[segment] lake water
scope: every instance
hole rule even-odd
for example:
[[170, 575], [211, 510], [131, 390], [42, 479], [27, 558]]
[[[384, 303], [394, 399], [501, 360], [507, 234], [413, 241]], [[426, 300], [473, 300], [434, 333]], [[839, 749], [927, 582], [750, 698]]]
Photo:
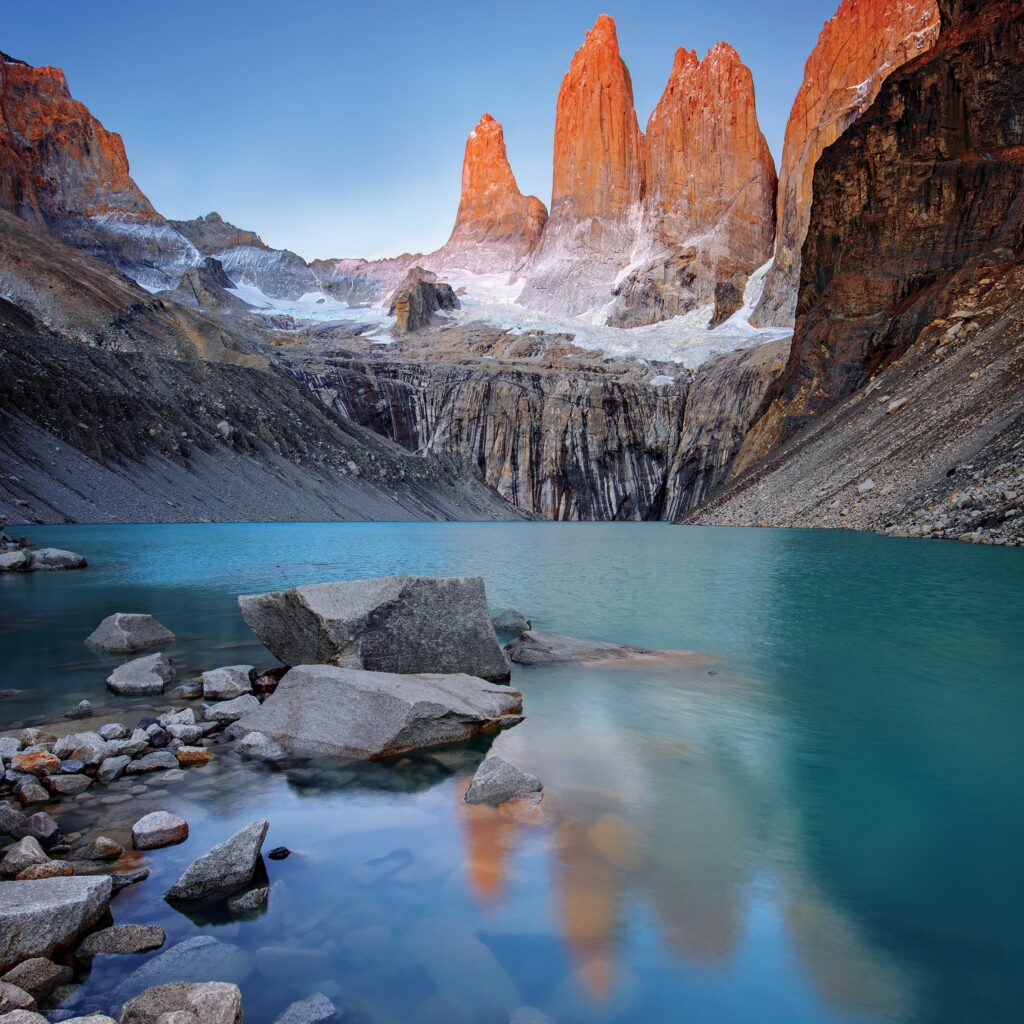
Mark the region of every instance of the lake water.
[[[229, 746], [217, 747], [211, 764], [172, 784], [155, 776], [91, 789], [58, 813], [66, 831], [119, 836], [145, 811], [159, 807], [182, 813], [193, 827], [185, 845], [140, 855], [153, 877], [115, 897], [115, 921], [162, 924], [170, 946], [200, 934], [218, 940], [188, 962], [192, 978], [238, 980], [247, 1022], [267, 1024], [291, 1001], [321, 990], [354, 1022], [503, 1024], [517, 1006], [537, 1006], [558, 1023], [674, 1021], [715, 1024], [814, 1024], [879, 1021], [998, 1024], [1020, 1019], [1024, 984], [1024, 552], [829, 532], [530, 523], [526, 524], [305, 524], [25, 528], [32, 541], [77, 549], [92, 562], [86, 572], [0, 578], [0, 685], [30, 692], [0, 702], [0, 727], [49, 720], [83, 697], [128, 723], [151, 704], [107, 695], [103, 680], [117, 660], [91, 652], [80, 643], [102, 617], [114, 611], [150, 611], [180, 637], [166, 649], [185, 674], [229, 663], [273, 664], [238, 616], [235, 595], [302, 582], [407, 573], [483, 575], [494, 611], [512, 604], [542, 629], [700, 654], [681, 664], [518, 669], [511, 682], [525, 694], [526, 722], [494, 739], [492, 748], [545, 781], [541, 810], [468, 808], [461, 797], [487, 743], [353, 769], [319, 765], [279, 772], [243, 763]], [[272, 885], [268, 911], [255, 919], [189, 918], [164, 905], [159, 895], [191, 859], [247, 822], [263, 815], [272, 823], [265, 849], [287, 845], [294, 856], [266, 866]], [[157, 953], [96, 964], [72, 1006], [105, 1009], [136, 989], [164, 981]]]

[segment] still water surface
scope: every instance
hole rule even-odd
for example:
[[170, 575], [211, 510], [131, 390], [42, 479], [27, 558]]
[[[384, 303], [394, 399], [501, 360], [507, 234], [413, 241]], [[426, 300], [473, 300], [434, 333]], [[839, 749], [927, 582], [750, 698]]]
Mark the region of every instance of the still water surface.
[[[0, 703], [0, 727], [48, 721], [84, 696], [129, 724], [148, 704], [107, 695], [102, 681], [117, 660], [90, 652], [80, 641], [111, 611], [151, 611], [180, 637], [167, 651], [184, 675], [227, 663], [271, 664], [236, 612], [235, 594], [305, 582], [405, 573], [483, 575], [493, 610], [515, 605], [541, 629], [701, 654], [683, 666], [516, 668], [512, 683], [525, 694], [527, 722], [495, 739], [491, 748], [544, 779], [542, 811], [466, 807], [461, 795], [487, 744], [352, 769], [318, 765], [277, 772], [243, 763], [229, 747], [173, 785], [152, 777], [92, 790], [60, 809], [65, 831], [120, 836], [145, 811], [161, 807], [185, 815], [193, 829], [185, 845], [141, 855], [153, 876], [114, 899], [116, 921], [163, 924], [171, 945], [202, 934], [218, 941], [169, 971], [239, 981], [247, 1022], [269, 1024], [288, 1002], [322, 990], [358, 1022], [502, 1024], [519, 1005], [539, 1007], [559, 1023], [676, 1021], [715, 1024], [811, 1024], [893, 1021], [921, 1024], [1002, 1024], [1020, 1019], [1024, 995], [1024, 552], [825, 532], [533, 523], [529, 524], [298, 524], [31, 528], [31, 540], [81, 551], [92, 564], [82, 573], [0, 578], [0, 684], [30, 691]], [[272, 886], [268, 912], [252, 920], [182, 916], [158, 895], [191, 859], [250, 820], [264, 815], [272, 824], [265, 849], [286, 844], [295, 855], [266, 865]], [[105, 1008], [164, 977], [158, 954], [97, 962], [74, 1006]]]

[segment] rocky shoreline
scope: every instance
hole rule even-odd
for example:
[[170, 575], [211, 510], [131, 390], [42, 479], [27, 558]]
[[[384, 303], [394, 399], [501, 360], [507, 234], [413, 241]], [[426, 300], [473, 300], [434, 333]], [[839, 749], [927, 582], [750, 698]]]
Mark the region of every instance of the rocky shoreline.
[[[239, 598], [242, 613], [272, 653], [300, 656], [309, 663], [258, 671], [251, 664], [219, 667], [182, 682], [163, 653], [141, 653], [175, 640], [170, 630], [145, 613], [116, 613], [101, 622], [84, 643], [127, 658], [106, 681], [114, 694], [151, 695], [155, 706], [132, 726], [115, 713], [93, 714], [93, 729], [68, 720], [0, 733], [0, 837], [0, 926], [0, 1024], [108, 1024], [162, 1019], [240, 1022], [242, 1013], [240, 949], [205, 933], [167, 945], [167, 931], [159, 924], [118, 923], [118, 895], [132, 886], [189, 916], [200, 912], [242, 922], [264, 912], [274, 884], [262, 851], [271, 821], [253, 820], [196, 857], [164, 892], [149, 893], [150, 861], [189, 837], [189, 822], [174, 810], [174, 784], [228, 762], [239, 773], [359, 762], [445, 747], [514, 726], [523, 720], [523, 695], [506, 684], [489, 682], [481, 675], [509, 679], [510, 664], [570, 663], [657, 655], [650, 650], [529, 632], [530, 620], [511, 608], [491, 619], [480, 579], [393, 578], [336, 583]], [[539, 778], [494, 754], [471, 759], [476, 769], [463, 798], [470, 804], [540, 803], [544, 786]], [[288, 1006], [274, 1024], [320, 1024], [342, 1014], [333, 994], [314, 991]], [[79, 985], [95, 966], [155, 953], [127, 975], [122, 971], [84, 997]], [[278, 845], [265, 856], [273, 863], [289, 858], [289, 847]], [[287, 836], [288, 844], [301, 847], [302, 838]], [[497, 632], [513, 639], [502, 649]], [[518, 1010], [509, 1020], [527, 1020]]]

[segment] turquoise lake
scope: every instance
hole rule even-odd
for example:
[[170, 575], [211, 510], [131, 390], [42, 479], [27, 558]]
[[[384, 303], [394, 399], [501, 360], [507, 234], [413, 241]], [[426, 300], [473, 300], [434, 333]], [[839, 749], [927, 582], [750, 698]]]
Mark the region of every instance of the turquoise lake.
[[[820, 531], [733, 530], [642, 524], [310, 524], [24, 527], [10, 532], [86, 555], [85, 572], [0, 577], [0, 685], [27, 691], [0, 701], [0, 728], [50, 722], [81, 698], [129, 725], [155, 705], [108, 694], [103, 681], [120, 659], [91, 652], [81, 640], [113, 611], [151, 612], [179, 637], [165, 649], [183, 677], [230, 663], [274, 664], [238, 615], [235, 595], [307, 582], [407, 573], [483, 576], [493, 612], [513, 605], [543, 630], [693, 653], [661, 664], [514, 668], [512, 684], [524, 693], [526, 722], [492, 740], [366, 766], [311, 764], [278, 771], [242, 761], [229, 744], [216, 747], [212, 763], [168, 784], [155, 775], [92, 788], [55, 811], [66, 832], [121, 837], [141, 814], [160, 807], [188, 818], [192, 835], [183, 845], [138, 855], [153, 875], [113, 899], [114, 921], [161, 924], [169, 940], [160, 952], [97, 962], [68, 1007], [104, 1010], [162, 978], [159, 957], [180, 941], [206, 934], [218, 940], [188, 966], [190, 980], [237, 980], [247, 1023], [268, 1024], [290, 1002], [321, 990], [353, 1024], [503, 1024], [518, 1006], [536, 1006], [558, 1023], [679, 1021], [696, 1024], [832, 1024], [860, 1022], [1008, 1024], [1024, 1011], [1024, 551]], [[160, 897], [189, 861], [258, 816], [271, 821], [265, 850], [284, 845], [293, 856], [266, 864], [272, 886], [268, 912], [252, 920], [183, 916]], [[466, 807], [461, 795], [488, 747], [543, 778], [541, 809]]]

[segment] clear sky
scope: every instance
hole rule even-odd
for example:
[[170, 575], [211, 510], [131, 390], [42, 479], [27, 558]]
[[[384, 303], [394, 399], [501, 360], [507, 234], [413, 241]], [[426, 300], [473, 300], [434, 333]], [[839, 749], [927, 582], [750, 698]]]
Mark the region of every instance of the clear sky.
[[643, 127], [664, 86], [678, 45], [704, 53], [719, 40], [730, 41], [753, 71], [760, 123], [778, 163], [785, 125], [807, 56], [839, 0], [793, 0], [771, 5], [759, 0], [530, 0], [425, 2], [418, 0], [181, 0], [159, 4], [134, 0], [4, 0], [0, 49], [36, 65], [50, 64], [64, 68], [72, 91], [109, 128], [123, 135], [134, 177], [161, 213], [181, 219], [216, 209], [231, 222], [258, 231], [271, 246], [292, 248], [304, 257], [377, 256], [434, 249], [447, 238], [457, 205], [464, 139], [485, 110], [503, 123], [511, 163], [522, 191], [549, 200], [555, 103], [558, 89], [573, 53], [600, 12], [616, 18], [622, 55], [632, 75], [638, 116]]

